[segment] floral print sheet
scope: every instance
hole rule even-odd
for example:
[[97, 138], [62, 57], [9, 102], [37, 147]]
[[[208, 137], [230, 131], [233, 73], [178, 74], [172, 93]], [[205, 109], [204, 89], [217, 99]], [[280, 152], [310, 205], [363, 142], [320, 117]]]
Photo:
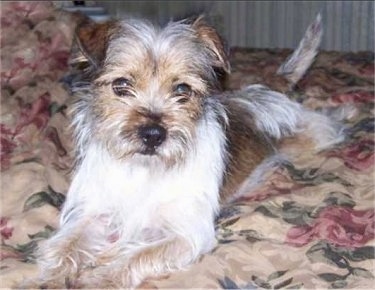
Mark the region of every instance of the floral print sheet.
[[[343, 143], [314, 155], [303, 154], [291, 163], [282, 166], [272, 173], [258, 189], [225, 206], [216, 221], [218, 247], [185, 270], [162, 278], [148, 281], [141, 286], [152, 288], [274, 289], [323, 288], [375, 288], [374, 268], [374, 54], [370, 52], [349, 53], [321, 52], [312, 68], [289, 96], [313, 109], [328, 111], [344, 104], [352, 104], [357, 110], [347, 121], [347, 138]], [[2, 91], [0, 127], [1, 133], [1, 201], [0, 224], [1, 246], [0, 287], [13, 287], [25, 277], [30, 278], [36, 276], [35, 251], [39, 242], [49, 237], [57, 227], [58, 216], [68, 188], [73, 161], [71, 140], [66, 113], [68, 95], [61, 84], [66, 70], [75, 16], [58, 11], [48, 2], [9, 2], [1, 4], [1, 87]], [[249, 49], [233, 48], [231, 54], [232, 74], [228, 81], [228, 88], [235, 88], [254, 83], [265, 84], [282, 91], [286, 84], [275, 73], [278, 67], [292, 51], [288, 50]]]

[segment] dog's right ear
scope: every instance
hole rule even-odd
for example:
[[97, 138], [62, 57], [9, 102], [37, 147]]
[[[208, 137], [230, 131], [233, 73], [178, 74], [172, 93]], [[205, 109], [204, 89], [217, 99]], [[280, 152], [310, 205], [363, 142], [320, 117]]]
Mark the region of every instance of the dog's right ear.
[[218, 33], [215, 28], [214, 28], [207, 23], [203, 15], [199, 15], [196, 19], [193, 20], [192, 27], [196, 32], [199, 38], [205, 45], [215, 56], [214, 67], [218, 68], [222, 70], [227, 74], [231, 74], [230, 73], [229, 50], [224, 40]]
[[74, 66], [81, 66], [85, 67], [87, 66], [95, 68], [99, 67], [104, 60], [107, 47], [110, 36], [114, 33], [115, 27], [115, 21], [110, 21], [102, 23], [97, 23], [85, 16], [82, 16], [77, 25], [74, 38], [71, 55], [71, 59], [70, 63]]

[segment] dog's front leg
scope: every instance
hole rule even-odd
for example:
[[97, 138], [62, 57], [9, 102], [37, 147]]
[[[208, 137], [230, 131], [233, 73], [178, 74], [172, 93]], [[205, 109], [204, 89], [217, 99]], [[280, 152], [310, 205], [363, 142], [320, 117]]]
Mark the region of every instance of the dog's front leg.
[[128, 256], [121, 256], [120, 252], [116, 259], [109, 264], [86, 270], [79, 278], [78, 287], [87, 288], [97, 287], [102, 288], [117, 288], [122, 287], [129, 288], [133, 288], [139, 285], [147, 278], [159, 277], [179, 269], [183, 268], [194, 260], [197, 256], [188, 241], [180, 237], [174, 238], [135, 250], [131, 250], [132, 254]]
[[44, 242], [41, 246], [38, 252], [38, 259], [39, 273], [38, 282], [42, 287], [53, 288], [75, 288], [75, 281], [82, 267], [90, 266], [94, 261], [90, 252], [88, 240], [89, 240], [88, 229], [90, 226], [90, 220], [86, 219], [82, 219], [64, 224], [58, 232], [52, 237]]

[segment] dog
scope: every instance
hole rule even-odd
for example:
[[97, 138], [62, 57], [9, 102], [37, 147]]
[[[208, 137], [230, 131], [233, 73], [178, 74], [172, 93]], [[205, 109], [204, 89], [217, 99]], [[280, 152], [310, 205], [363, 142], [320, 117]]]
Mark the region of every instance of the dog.
[[[303, 139], [312, 151], [324, 148], [343, 139], [341, 127], [325, 116], [306, 109], [283, 94], [261, 85], [251, 85], [236, 91], [225, 91], [220, 80], [231, 71], [227, 48], [217, 31], [205, 21], [204, 17], [168, 23], [163, 29], [142, 20], [132, 19], [99, 23], [85, 20], [77, 28], [71, 62], [72, 91], [75, 97], [71, 106], [72, 122], [77, 151], [77, 163], [62, 211], [59, 230], [41, 246], [38, 261], [40, 272], [37, 283], [45, 288], [135, 288], [147, 279], [161, 276], [187, 267], [216, 246], [214, 222], [221, 205], [251, 190], [261, 182], [263, 174], [286, 157], [280, 157], [281, 144]], [[320, 15], [309, 28], [299, 47], [278, 72], [293, 84], [299, 80], [315, 58], [322, 32]]]

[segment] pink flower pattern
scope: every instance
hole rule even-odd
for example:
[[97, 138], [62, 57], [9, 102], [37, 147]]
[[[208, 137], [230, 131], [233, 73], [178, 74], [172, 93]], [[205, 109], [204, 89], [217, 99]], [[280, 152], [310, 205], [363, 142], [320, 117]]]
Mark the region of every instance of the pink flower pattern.
[[0, 124], [1, 142], [0, 154], [1, 166], [3, 170], [9, 167], [11, 158], [16, 149], [25, 150], [21, 148], [29, 148], [29, 137], [25, 136], [29, 129], [30, 124], [38, 127], [38, 132], [41, 132], [46, 126], [50, 117], [49, 109], [50, 103], [50, 95], [46, 93], [37, 98], [37, 100], [30, 104], [19, 103], [20, 113], [14, 128], [10, 128], [3, 124]]
[[[338, 158], [332, 167], [312, 168], [310, 163], [277, 171], [254, 192], [250, 192], [234, 204], [227, 205], [227, 211], [218, 218], [217, 227], [218, 247], [227, 242], [228, 253], [224, 248], [225, 260], [233, 259], [234, 263], [228, 262], [227, 267], [246, 267], [249, 277], [261, 288], [283, 288], [291, 286], [301, 287], [305, 281], [325, 280], [328, 289], [347, 281], [349, 289], [359, 281], [367, 281], [372, 267], [368, 266], [373, 258], [374, 223], [373, 194], [366, 192], [373, 189], [370, 184], [351, 184], [357, 175], [361, 181], [374, 167], [374, 143], [370, 121], [361, 125], [359, 121], [373, 118], [373, 113], [369, 114], [374, 102], [373, 84], [374, 66], [372, 53], [362, 55], [333, 52], [321, 52], [315, 64], [298, 85], [291, 96], [296, 99], [314, 108], [351, 103], [361, 109], [359, 119], [349, 121], [349, 129], [357, 130], [346, 142], [317, 156], [320, 164], [330, 165], [330, 157]], [[53, 4], [45, 1], [8, 1], [1, 5], [1, 86], [6, 93], [3, 98], [8, 98], [13, 115], [0, 124], [1, 168], [5, 170], [25, 160], [37, 160], [37, 165], [48, 169], [51, 161], [56, 171], [47, 171], [54, 177], [59, 177], [72, 163], [59, 157], [66, 155], [70, 151], [61, 129], [67, 124], [51, 125], [50, 121], [54, 106], [61, 98], [48, 89], [42, 92], [35, 93], [30, 89], [31, 94], [20, 98], [17, 93], [23, 89], [39, 85], [38, 81], [47, 82], [53, 88], [66, 72], [71, 40], [67, 22], [60, 28], [61, 20], [53, 11]], [[228, 87], [235, 89], [241, 86], [256, 83], [266, 84], [277, 90], [286, 89], [286, 81], [275, 74], [280, 64], [292, 51], [288, 49], [282, 50], [246, 49], [234, 48], [232, 52], [233, 73], [228, 82]], [[0, 232], [1, 238], [0, 259], [16, 259], [29, 262], [34, 260], [34, 251], [41, 238], [49, 236], [54, 230], [48, 227], [50, 220], [44, 220], [47, 229], [34, 230], [13, 225], [11, 216], [2, 216], [0, 220]], [[20, 199], [29, 197], [24, 204], [17, 204], [20, 211], [37, 207], [41, 212], [46, 203], [60, 209], [63, 202], [63, 194], [52, 193], [42, 194], [21, 189]], [[236, 246], [239, 238], [250, 244], [241, 254], [255, 255], [277, 262], [273, 265], [283, 272], [268, 268], [252, 271], [247, 265], [241, 264], [231, 252], [238, 250]], [[222, 288], [255, 288], [252, 283], [244, 284], [228, 277], [212, 277], [220, 279]], [[296, 261], [278, 260], [281, 250], [287, 255], [291, 245], [297, 248], [290, 250], [299, 253], [301, 269], [295, 269]], [[320, 272], [328, 267], [335, 267], [336, 262], [341, 274], [346, 268], [348, 275], [335, 275]], [[24, 243], [17, 240], [18, 231], [26, 231], [31, 239]], [[272, 238], [267, 237], [274, 220], [281, 224], [280, 231], [274, 231]], [[334, 192], [322, 192], [322, 188], [315, 186], [327, 184]], [[358, 186], [351, 196], [343, 190], [353, 186]], [[108, 238], [114, 242], [119, 238], [115, 233]], [[300, 278], [303, 271], [309, 271], [308, 278]], [[314, 262], [326, 264], [322, 267], [308, 264]], [[50, 185], [52, 178], [44, 183], [47, 189]], [[261, 247], [252, 247], [251, 243], [259, 243]], [[51, 155], [49, 150], [55, 150], [59, 154]], [[346, 181], [346, 174], [351, 175], [352, 179]], [[219, 251], [209, 258], [216, 259]], [[355, 273], [362, 275], [350, 280]], [[366, 197], [356, 195], [360, 190]], [[314, 203], [308, 197], [314, 195]], [[334, 286], [335, 278], [340, 283]], [[309, 202], [300, 201], [307, 197]], [[242, 219], [246, 215], [246, 224]], [[339, 175], [343, 169], [345, 174]]]
[[353, 91], [355, 92], [335, 94], [331, 97], [332, 101], [336, 103], [374, 103], [375, 99], [374, 92], [368, 91]]
[[14, 228], [10, 226], [8, 226], [9, 218], [5, 217], [0, 217], [0, 233], [2, 242], [4, 240], [10, 239], [8, 238], [12, 237], [13, 232]]
[[327, 154], [328, 157], [334, 157], [339, 158], [343, 160], [345, 165], [350, 168], [355, 170], [362, 171], [366, 170], [373, 167], [375, 163], [375, 156], [374, 147], [375, 143], [374, 140], [366, 139], [362, 139], [341, 149], [337, 149], [329, 151]]
[[311, 225], [295, 226], [288, 231], [286, 238], [287, 243], [297, 246], [303, 246], [314, 240], [326, 240], [334, 245], [343, 246], [351, 248], [361, 247], [374, 238], [375, 226], [374, 213], [374, 209], [362, 210], [356, 210], [346, 207], [334, 206], [330, 206], [322, 209]]

